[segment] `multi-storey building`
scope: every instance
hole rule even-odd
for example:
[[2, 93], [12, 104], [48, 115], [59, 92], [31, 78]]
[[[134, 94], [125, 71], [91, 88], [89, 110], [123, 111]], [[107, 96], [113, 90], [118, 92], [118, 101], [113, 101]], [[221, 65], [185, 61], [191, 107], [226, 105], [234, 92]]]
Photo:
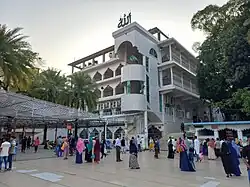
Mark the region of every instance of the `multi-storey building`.
[[[119, 130], [129, 135], [144, 134], [146, 139], [151, 135], [164, 136], [169, 133], [180, 131], [180, 124], [183, 122], [190, 122], [198, 119], [207, 117], [207, 111], [203, 104], [200, 100], [196, 83], [196, 71], [199, 61], [175, 39], [167, 36], [157, 28], [147, 30], [135, 22], [134, 22], [114, 32], [113, 31], [114, 45], [83, 58], [69, 64], [72, 68], [72, 73], [77, 69], [83, 71], [90, 75], [96, 82], [98, 86], [96, 92], [99, 97], [98, 104], [95, 112], [99, 113], [101, 117], [113, 122], [124, 122], [124, 125]], [[114, 138], [117, 127], [108, 131], [110, 137]]]

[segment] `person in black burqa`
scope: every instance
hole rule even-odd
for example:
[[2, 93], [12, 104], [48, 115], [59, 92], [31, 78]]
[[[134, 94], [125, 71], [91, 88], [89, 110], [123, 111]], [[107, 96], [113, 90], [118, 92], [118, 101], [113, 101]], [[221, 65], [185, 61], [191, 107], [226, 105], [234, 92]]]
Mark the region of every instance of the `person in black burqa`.
[[122, 151], [121, 151], [124, 155], [126, 152], [126, 144], [124, 136], [121, 141], [121, 145]]
[[22, 146], [21, 144], [21, 152], [24, 153], [25, 153], [26, 148], [27, 144], [27, 138], [28, 137], [24, 136], [21, 142]]
[[248, 179], [250, 184], [250, 135], [248, 135], [247, 138], [248, 145], [244, 146], [242, 152], [242, 157], [245, 164], [247, 168], [248, 174]]

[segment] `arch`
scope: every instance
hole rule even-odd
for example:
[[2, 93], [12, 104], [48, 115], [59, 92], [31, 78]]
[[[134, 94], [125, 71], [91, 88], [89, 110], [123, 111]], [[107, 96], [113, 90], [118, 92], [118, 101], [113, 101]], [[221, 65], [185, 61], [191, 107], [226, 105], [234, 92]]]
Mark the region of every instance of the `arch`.
[[120, 83], [116, 86], [115, 91], [116, 96], [117, 95], [125, 93], [124, 92], [124, 87], [122, 83]]
[[113, 88], [112, 87], [108, 85], [103, 91], [103, 97], [106, 97], [113, 96]]
[[205, 129], [199, 129], [198, 131], [198, 135], [201, 136], [214, 136], [214, 131], [213, 130], [204, 128]]
[[99, 137], [99, 132], [95, 127], [92, 132], [89, 134], [92, 136], [100, 138]]
[[132, 45], [132, 43], [128, 41], [124, 41], [124, 42], [120, 44], [117, 50], [117, 54], [119, 58], [120, 59], [124, 60], [126, 63], [131, 64], [143, 64], [143, 56], [139, 51], [137, 47]]
[[148, 129], [148, 138], [151, 138], [152, 136], [153, 139], [158, 138], [160, 138], [158, 139], [162, 138], [162, 132], [157, 128], [153, 125]]
[[115, 71], [115, 76], [117, 76], [121, 75], [121, 69], [123, 66], [124, 65], [120, 64]]
[[97, 81], [101, 81], [102, 79], [102, 74], [97, 71], [93, 77], [93, 80]]
[[96, 94], [97, 98], [101, 98], [101, 91], [99, 89], [95, 89], [94, 93]]
[[83, 139], [88, 139], [88, 134], [89, 134], [87, 129], [83, 129], [80, 134], [79, 137]]
[[232, 131], [233, 133], [234, 138], [237, 138], [238, 137], [237, 130], [232, 129], [228, 128], [224, 128], [226, 129], [222, 129], [218, 131], [219, 135], [219, 137], [221, 140], [225, 140], [226, 138], [226, 131]]
[[105, 80], [106, 79], [111, 78], [114, 76], [114, 73], [109, 67], [105, 72], [103, 76]]
[[[112, 139], [112, 133], [110, 129], [108, 127], [106, 130], [106, 139]], [[101, 135], [103, 138], [104, 136], [104, 130]]]
[[156, 53], [155, 49], [151, 48], [149, 52], [149, 54], [155, 57], [156, 58], [158, 58], [157, 51]]
[[120, 127], [115, 131], [114, 136], [115, 140], [119, 135], [120, 138], [125, 136], [125, 131]]

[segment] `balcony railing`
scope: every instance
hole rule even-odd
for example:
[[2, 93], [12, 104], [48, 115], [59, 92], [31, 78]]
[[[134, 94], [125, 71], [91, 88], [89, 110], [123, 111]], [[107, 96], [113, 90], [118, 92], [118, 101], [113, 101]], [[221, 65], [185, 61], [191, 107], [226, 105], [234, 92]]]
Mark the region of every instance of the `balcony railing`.
[[199, 94], [198, 93], [197, 87], [194, 81], [189, 79], [187, 78], [189, 77], [182, 77], [179, 75], [175, 73], [173, 75], [173, 85], [177, 86], [186, 90], [195, 94]]

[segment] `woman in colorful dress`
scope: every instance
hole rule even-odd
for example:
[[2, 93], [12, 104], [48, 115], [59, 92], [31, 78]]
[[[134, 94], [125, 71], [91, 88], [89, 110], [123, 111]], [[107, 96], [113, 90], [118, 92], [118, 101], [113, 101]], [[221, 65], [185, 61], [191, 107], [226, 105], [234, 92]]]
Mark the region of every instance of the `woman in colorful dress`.
[[100, 155], [101, 147], [100, 142], [98, 138], [96, 138], [94, 148], [94, 156], [95, 154], [94, 161], [95, 163], [99, 164], [100, 160]]
[[190, 152], [191, 154], [188, 155], [187, 151], [187, 147], [184, 142], [184, 140], [180, 138], [179, 140], [179, 144], [178, 147], [179, 145], [180, 157], [180, 162], [179, 166], [182, 172], [183, 171], [188, 171], [193, 172], [195, 171], [194, 164], [192, 161], [193, 160], [192, 153], [192, 150], [190, 150], [191, 152]]
[[213, 138], [212, 139], [208, 141], [208, 159], [211, 160], [215, 160], [217, 158], [215, 154], [215, 142]]
[[62, 148], [64, 155], [64, 160], [67, 160], [69, 155], [69, 145], [67, 137], [66, 139], [65, 137], [64, 142]]
[[154, 142], [152, 137], [150, 137], [149, 144], [149, 150], [152, 151], [154, 150]]
[[138, 150], [133, 136], [131, 140], [130, 139], [129, 152], [130, 153], [129, 160], [129, 168], [132, 169], [140, 169], [138, 162]]
[[83, 140], [80, 138], [79, 137], [77, 142], [76, 149], [76, 164], [82, 164], [83, 162], [82, 158], [82, 154], [85, 148], [85, 146]]
[[86, 151], [85, 154], [85, 161], [89, 163], [93, 162], [92, 161], [92, 159], [93, 155], [92, 157], [93, 144], [93, 140], [92, 136], [90, 137], [89, 138]]

